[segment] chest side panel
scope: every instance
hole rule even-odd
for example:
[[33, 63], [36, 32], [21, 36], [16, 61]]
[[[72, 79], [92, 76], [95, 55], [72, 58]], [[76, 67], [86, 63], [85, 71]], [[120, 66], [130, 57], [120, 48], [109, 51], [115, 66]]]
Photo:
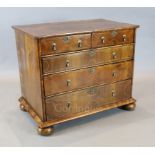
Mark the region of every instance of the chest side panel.
[[30, 105], [33, 109], [40, 117], [43, 121], [43, 116], [42, 99], [40, 79], [40, 69], [39, 65], [38, 48], [37, 40], [31, 37], [20, 32], [16, 31], [16, 41], [18, 57], [19, 67], [20, 75], [21, 87], [22, 95]]

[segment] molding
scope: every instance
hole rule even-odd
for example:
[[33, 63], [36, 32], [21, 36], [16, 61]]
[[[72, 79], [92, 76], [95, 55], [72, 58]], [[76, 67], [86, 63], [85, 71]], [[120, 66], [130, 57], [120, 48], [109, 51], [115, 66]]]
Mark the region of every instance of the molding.
[[71, 120], [72, 120], [93, 114], [107, 110], [120, 107], [126, 105], [131, 104], [135, 104], [136, 100], [133, 98], [132, 98], [122, 101], [115, 103], [113, 103], [106, 105], [103, 106], [95, 109], [91, 111], [87, 111], [76, 114], [75, 114], [72, 116], [68, 117], [64, 117], [60, 119], [50, 120], [43, 122], [41, 119], [36, 113], [30, 105], [25, 99], [26, 98], [22, 97], [19, 99], [20, 105], [20, 106], [23, 105], [26, 111], [27, 111], [37, 124], [39, 128], [45, 128], [61, 123]]

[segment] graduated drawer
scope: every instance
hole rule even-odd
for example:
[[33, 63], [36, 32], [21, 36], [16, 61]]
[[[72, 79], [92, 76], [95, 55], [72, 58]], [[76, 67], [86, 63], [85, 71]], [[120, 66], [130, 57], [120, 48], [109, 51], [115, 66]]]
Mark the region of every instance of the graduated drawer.
[[134, 36], [135, 30], [133, 29], [124, 29], [120, 30], [113, 30], [101, 32], [96, 32], [92, 33], [92, 46], [93, 48], [98, 47], [102, 47], [106, 46], [115, 45], [127, 44], [134, 43]]
[[58, 53], [65, 52], [74, 51], [78, 50], [87, 49], [91, 47], [91, 34], [83, 34], [79, 35], [74, 35], [62, 36], [58, 36], [54, 37], [44, 38], [40, 40], [40, 44], [42, 55]]
[[44, 80], [45, 96], [48, 96], [54, 94], [72, 90], [77, 89], [83, 88], [88, 86], [100, 84], [105, 84], [113, 82], [127, 79], [132, 77], [133, 63], [133, 61], [127, 61], [125, 62], [101, 66], [87, 68], [74, 71], [67, 72], [44, 76]]
[[43, 66], [43, 74], [53, 73], [58, 72], [64, 71], [77, 69], [85, 67], [89, 67], [101, 64], [104, 64], [112, 62], [117, 62], [128, 59], [132, 59], [133, 58], [134, 50], [134, 46], [133, 44], [129, 44], [131, 45], [118, 46], [101, 48], [90, 50], [83, 51], [75, 53], [57, 56], [51, 57], [53, 56], [43, 58], [42, 60]]
[[125, 80], [127, 81], [123, 81], [108, 85], [100, 86], [93, 87], [78, 91], [66, 94], [56, 96], [46, 99], [46, 108], [47, 118], [48, 120], [64, 118], [65, 117], [69, 117], [74, 114], [76, 114], [87, 111], [94, 111], [92, 110], [108, 104], [117, 102], [123, 100], [129, 99], [131, 96], [131, 80]]

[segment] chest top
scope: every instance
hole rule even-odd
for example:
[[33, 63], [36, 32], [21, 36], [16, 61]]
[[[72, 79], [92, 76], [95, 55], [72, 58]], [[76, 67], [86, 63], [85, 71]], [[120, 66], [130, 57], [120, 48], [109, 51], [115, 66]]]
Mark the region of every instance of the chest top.
[[83, 20], [77, 21], [59, 22], [51, 23], [37, 24], [27, 25], [17, 26], [13, 26], [14, 29], [19, 30], [28, 34], [36, 38], [40, 38], [54, 36], [67, 34], [71, 34], [86, 33], [98, 31], [104, 31], [118, 29], [124, 29], [137, 28], [140, 26], [131, 24], [118, 22], [102, 19], [95, 19], [93, 20]]

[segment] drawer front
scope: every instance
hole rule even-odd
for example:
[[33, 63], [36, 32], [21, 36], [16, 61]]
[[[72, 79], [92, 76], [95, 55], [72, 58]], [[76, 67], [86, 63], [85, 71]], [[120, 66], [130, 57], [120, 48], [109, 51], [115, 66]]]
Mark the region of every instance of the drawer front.
[[49, 120], [53, 119], [57, 119], [73, 115], [74, 114], [75, 114], [87, 111], [91, 111], [94, 109], [108, 104], [117, 102], [123, 100], [129, 99], [131, 96], [131, 80], [125, 80], [127, 81], [123, 81], [108, 85], [94, 87], [79, 91], [62, 95], [55, 96], [50, 98], [46, 100], [46, 107], [47, 119]]
[[111, 62], [117, 62], [128, 59], [132, 59], [133, 57], [134, 50], [134, 46], [133, 44], [129, 44], [131, 45], [117, 46], [111, 47], [101, 48], [79, 52], [75, 53], [52, 57], [47, 57], [42, 59], [43, 63], [43, 73], [45, 74], [58, 72], [65, 71], [73, 69], [78, 69], [84, 67], [88, 67], [96, 65], [103, 64]]
[[53, 75], [44, 76], [44, 82], [45, 92], [45, 96], [47, 96], [58, 93], [72, 90], [82, 88], [93, 85], [101, 84], [105, 84], [113, 82], [127, 79], [132, 77], [133, 62], [131, 61], [127, 61], [125, 62], [101, 66], [84, 69], [68, 72], [55, 74]]
[[91, 48], [91, 34], [84, 34], [80, 35], [76, 35], [62, 36], [47, 38], [41, 39], [40, 43], [42, 55], [58, 53], [64, 52], [73, 51]]
[[93, 48], [97, 47], [101, 47], [113, 45], [127, 44], [135, 42], [134, 41], [134, 29], [127, 29], [123, 30], [114, 30], [102, 32], [96, 32], [92, 34], [92, 46]]

